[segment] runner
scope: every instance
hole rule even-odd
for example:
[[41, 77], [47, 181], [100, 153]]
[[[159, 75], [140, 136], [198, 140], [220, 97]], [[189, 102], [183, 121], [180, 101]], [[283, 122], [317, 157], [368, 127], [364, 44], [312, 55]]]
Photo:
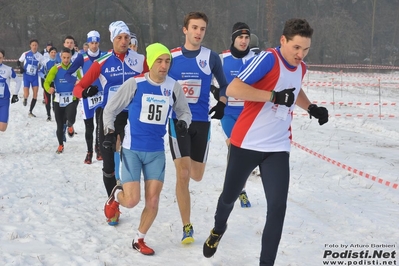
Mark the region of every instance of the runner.
[[[229, 83], [235, 78], [243, 64], [256, 54], [249, 49], [250, 35], [250, 29], [248, 25], [242, 22], [238, 22], [233, 25], [232, 32], [232, 43], [229, 50], [224, 51], [220, 56], [223, 64], [224, 73], [227, 81]], [[230, 138], [231, 132], [236, 121], [244, 106], [244, 101], [233, 97], [228, 97], [228, 102], [227, 102], [223, 118], [221, 120], [221, 124], [226, 137], [226, 143], [229, 148], [230, 145]], [[242, 208], [251, 207], [251, 205], [244, 186], [242, 191], [239, 196], [240, 203]]]
[[[16, 74], [12, 67], [2, 64], [5, 56], [5, 51], [2, 49], [0, 49], [0, 131], [4, 132], [7, 129], [9, 116], [10, 98], [11, 98], [11, 103], [15, 103], [19, 101], [18, 94], [21, 85], [21, 81]], [[11, 79], [14, 79], [16, 83], [16, 87], [15, 87], [13, 96], [11, 97], [11, 93], [10, 82]]]
[[[110, 38], [113, 44], [113, 49], [107, 52], [104, 56], [93, 62], [91, 66], [82, 79], [78, 82], [74, 88], [74, 95], [79, 98], [86, 97], [92, 97], [98, 93], [98, 88], [91, 86], [100, 76], [100, 82], [103, 89], [103, 102], [102, 107], [105, 107], [109, 99], [113, 97], [121, 85], [130, 78], [144, 72], [148, 72], [148, 68], [144, 56], [128, 49], [130, 41], [130, 31], [126, 24], [122, 21], [111, 22], [109, 27], [110, 33]], [[103, 161], [103, 181], [109, 198], [116, 183], [115, 174], [114, 151], [111, 149], [107, 149], [100, 145]], [[124, 133], [124, 128], [127, 122], [128, 114], [126, 110], [118, 114], [114, 122], [115, 130], [115, 135], [120, 135], [120, 138], [123, 139]], [[102, 111], [99, 119], [100, 123], [99, 128], [99, 143], [101, 144], [104, 140], [104, 132], [102, 124]], [[117, 212], [114, 217], [107, 219], [108, 225], [117, 225], [119, 221], [119, 212]]]
[[39, 84], [38, 83], [38, 70], [40, 66], [44, 66], [45, 62], [43, 55], [38, 52], [39, 42], [35, 38], [30, 41], [30, 50], [23, 53], [17, 62], [17, 65], [20, 69], [20, 71], [23, 75], [24, 97], [23, 104], [25, 107], [27, 104], [27, 100], [29, 96], [29, 88], [32, 87], [33, 93], [29, 111], [29, 117], [37, 117], [32, 112], [36, 104], [38, 93]]
[[[176, 170], [176, 195], [182, 221], [183, 225], [183, 236], [181, 242], [186, 245], [195, 241], [193, 237], [194, 231], [190, 218], [191, 210], [191, 202], [189, 188], [190, 178], [198, 182], [202, 180], [207, 159], [210, 137], [210, 118], [221, 119], [224, 113], [225, 104], [227, 100], [225, 93], [227, 83], [223, 71], [221, 61], [218, 54], [205, 47], [201, 46], [206, 30], [208, 22], [206, 14], [199, 12], [191, 12], [185, 16], [183, 25], [183, 32], [185, 35], [185, 45], [172, 50], [172, 55], [173, 59], [169, 74], [173, 78], [179, 82], [182, 86], [189, 104], [192, 115], [192, 122], [187, 134], [183, 136], [176, 134], [175, 129], [177, 121], [175, 114], [169, 123], [169, 143]], [[213, 74], [220, 85], [220, 98], [216, 106], [210, 109], [210, 87]], [[211, 118], [209, 114], [214, 114]]]
[[[85, 137], [87, 148], [87, 153], [83, 163], [87, 164], [91, 164], [93, 155], [93, 133], [95, 129], [95, 144], [96, 160], [102, 160], [99, 143], [99, 139], [98, 135], [99, 131], [98, 127], [101, 108], [103, 97], [102, 85], [97, 78], [92, 84], [93, 88], [97, 87], [98, 92], [96, 95], [88, 97], [83, 97], [81, 102], [83, 117], [85, 125]], [[75, 84], [76, 78], [73, 76], [76, 71], [81, 71], [81, 76], [84, 76], [94, 61], [102, 56], [107, 52], [103, 52], [99, 49], [100, 41], [100, 34], [94, 30], [87, 33], [87, 43], [89, 48], [84, 54], [78, 54], [71, 67], [67, 71], [64, 78], [69, 82]], [[94, 127], [94, 115], [96, 120], [96, 127]]]
[[57, 50], [55, 47], [51, 47], [48, 54], [48, 57], [46, 58], [44, 66], [41, 67], [39, 71], [39, 75], [41, 79], [43, 90], [44, 101], [47, 114], [47, 118], [46, 120], [47, 122], [51, 121], [51, 108], [53, 105], [54, 95], [55, 94], [51, 95], [44, 89], [44, 82], [47, 75], [50, 69], [56, 64], [56, 60]]
[[73, 125], [76, 119], [76, 107], [78, 104], [79, 100], [72, 95], [74, 85], [65, 81], [64, 75], [66, 71], [71, 65], [71, 51], [67, 48], [63, 48], [61, 52], [61, 58], [62, 62], [53, 66], [50, 70], [45, 80], [44, 85], [45, 90], [50, 94], [55, 94], [53, 106], [57, 127], [56, 133], [59, 145], [56, 151], [57, 154], [63, 153], [64, 149], [63, 132], [63, 127], [66, 122], [67, 126], [69, 137], [73, 137], [75, 133], [74, 130]]
[[289, 159], [291, 132], [291, 123], [295, 104], [308, 111], [310, 115], [318, 119], [320, 126], [328, 122], [328, 112], [326, 108], [317, 106], [311, 103], [302, 89], [302, 79], [306, 72], [306, 66], [303, 60], [309, 52], [313, 30], [305, 19], [289, 19], [285, 24], [279, 47], [262, 52], [244, 65], [237, 77], [228, 85], [227, 94], [231, 97], [245, 100], [244, 108], [239, 117], [234, 127], [231, 135], [229, 156], [223, 188], [217, 204], [214, 227], [203, 246], [203, 255], [208, 258], [214, 255], [221, 239], [227, 228], [227, 220], [246, 180], [255, 167], [259, 167], [267, 204], [266, 224], [263, 231], [260, 261], [260, 266], [270, 266], [274, 264], [282, 232], [286, 208], [290, 174]]
[[165, 174], [165, 162], [164, 139], [166, 132], [166, 125], [172, 109], [176, 112], [178, 119], [176, 130], [178, 134], [186, 134], [191, 121], [191, 113], [180, 84], [167, 75], [171, 60], [171, 54], [167, 47], [159, 43], [155, 43], [147, 46], [147, 63], [150, 69], [149, 73], [132, 78], [123, 83], [114, 97], [109, 101], [104, 110], [104, 129], [108, 132], [105, 138], [104, 144], [111, 148], [116, 142], [114, 123], [116, 116], [127, 107], [129, 114], [125, 137], [122, 144], [122, 172], [121, 181], [123, 185], [115, 187], [104, 208], [106, 217], [112, 219], [119, 211], [119, 204], [128, 208], [134, 208], [140, 201], [140, 183], [141, 171], [144, 176], [145, 205], [141, 217], [137, 233], [132, 244], [134, 249], [145, 255], [154, 255], [154, 250], [146, 245], [144, 239], [157, 215], [160, 195], [163, 186]]

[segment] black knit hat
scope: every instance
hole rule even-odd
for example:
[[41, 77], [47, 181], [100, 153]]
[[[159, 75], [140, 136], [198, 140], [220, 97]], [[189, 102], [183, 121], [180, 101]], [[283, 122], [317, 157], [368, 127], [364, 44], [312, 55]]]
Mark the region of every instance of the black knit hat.
[[243, 34], [250, 35], [250, 30], [249, 26], [245, 23], [241, 22], [238, 22], [234, 24], [232, 30], [232, 42], [234, 43], [236, 37], [237, 37]]

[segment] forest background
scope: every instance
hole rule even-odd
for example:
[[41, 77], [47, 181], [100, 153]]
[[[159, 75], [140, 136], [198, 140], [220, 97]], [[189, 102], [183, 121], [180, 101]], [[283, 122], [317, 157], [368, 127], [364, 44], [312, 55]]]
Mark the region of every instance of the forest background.
[[203, 44], [219, 53], [231, 46], [231, 26], [238, 21], [246, 22], [259, 38], [261, 49], [278, 45], [284, 23], [287, 19], [295, 17], [306, 18], [315, 30], [312, 42], [311, 51], [306, 59], [306, 63], [319, 64], [360, 64], [399, 65], [399, 0], [221, 0], [204, 0], [200, 1], [182, 0], [66, 0], [61, 1], [47, 0], [0, 0], [0, 48], [5, 50], [8, 59], [16, 59], [25, 51], [29, 50], [29, 40], [35, 38], [39, 40], [41, 50], [49, 40], [56, 47], [61, 49], [64, 36], [73, 35], [81, 48], [86, 39], [86, 34], [93, 29], [101, 33], [101, 50], [113, 48], [109, 38], [108, 27], [111, 21], [122, 20], [127, 23], [131, 31], [138, 35], [139, 43], [139, 52], [144, 53], [147, 45], [154, 42], [160, 42], [171, 48], [181, 45], [185, 39], [182, 30], [184, 15], [191, 11], [201, 11], [206, 13], [209, 18], [208, 28]]

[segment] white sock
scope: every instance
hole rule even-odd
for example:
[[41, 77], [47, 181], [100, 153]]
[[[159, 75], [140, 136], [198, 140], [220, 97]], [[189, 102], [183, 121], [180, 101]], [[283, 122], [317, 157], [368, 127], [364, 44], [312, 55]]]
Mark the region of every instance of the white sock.
[[117, 189], [114, 194], [115, 201], [118, 202], [119, 202], [118, 198], [118, 194], [123, 191], [119, 189]]
[[137, 243], [139, 238], [140, 240], [141, 238], [144, 239], [146, 235], [146, 234], [141, 233], [138, 229], [137, 231], [136, 236], [134, 240], [134, 243]]

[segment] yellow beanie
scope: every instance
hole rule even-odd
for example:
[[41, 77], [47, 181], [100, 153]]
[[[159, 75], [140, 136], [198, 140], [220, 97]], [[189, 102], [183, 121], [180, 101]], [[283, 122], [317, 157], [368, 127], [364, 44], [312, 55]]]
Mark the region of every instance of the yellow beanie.
[[168, 56], [171, 57], [171, 54], [168, 48], [162, 44], [160, 43], [154, 43], [147, 46], [146, 51], [146, 58], [149, 69], [151, 69], [156, 59], [160, 56], [164, 54], [170, 55]]

